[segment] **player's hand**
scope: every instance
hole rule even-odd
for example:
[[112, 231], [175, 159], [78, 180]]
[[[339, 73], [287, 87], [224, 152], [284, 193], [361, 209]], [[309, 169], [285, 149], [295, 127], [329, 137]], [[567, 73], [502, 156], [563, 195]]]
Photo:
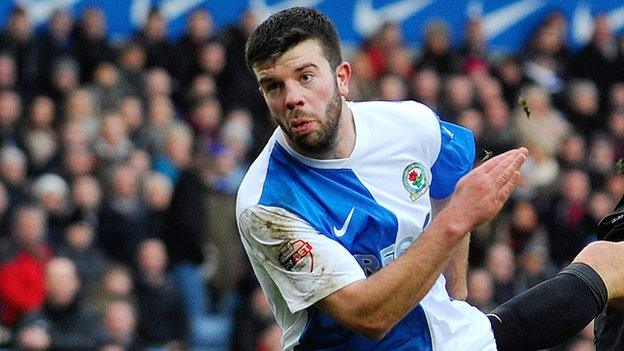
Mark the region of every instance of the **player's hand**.
[[498, 213], [513, 191], [520, 179], [520, 174], [519, 170], [528, 155], [528, 151], [525, 147], [508, 151], [491, 159], [474, 169], [460, 180], [452, 197], [447, 206], [440, 214], [455, 233], [461, 237], [478, 225], [490, 220]]

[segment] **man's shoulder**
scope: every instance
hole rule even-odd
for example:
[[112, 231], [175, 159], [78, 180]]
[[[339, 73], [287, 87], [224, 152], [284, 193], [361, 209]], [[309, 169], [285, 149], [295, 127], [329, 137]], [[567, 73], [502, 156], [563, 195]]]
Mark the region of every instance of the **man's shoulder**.
[[437, 120], [436, 114], [426, 105], [410, 100], [404, 101], [377, 101], [355, 102], [350, 103], [350, 107], [352, 107], [362, 115], [366, 115], [377, 116], [385, 119], [406, 121], [423, 122], [432, 122]]
[[243, 210], [258, 203], [264, 187], [264, 184], [269, 165], [270, 158], [276, 143], [276, 138], [274, 134], [264, 148], [248, 169], [239, 187], [237, 194], [236, 212], [238, 217]]

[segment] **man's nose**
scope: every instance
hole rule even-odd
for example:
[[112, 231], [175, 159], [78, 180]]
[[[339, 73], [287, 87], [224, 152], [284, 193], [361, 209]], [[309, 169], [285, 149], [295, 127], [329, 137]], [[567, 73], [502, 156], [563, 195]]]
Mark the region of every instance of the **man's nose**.
[[292, 110], [303, 106], [305, 102], [305, 94], [304, 89], [296, 84], [286, 84], [285, 104], [287, 109]]

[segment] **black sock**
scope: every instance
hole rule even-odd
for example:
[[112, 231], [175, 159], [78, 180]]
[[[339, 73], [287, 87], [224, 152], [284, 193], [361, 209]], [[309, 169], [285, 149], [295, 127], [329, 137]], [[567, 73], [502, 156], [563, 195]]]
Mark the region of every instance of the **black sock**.
[[607, 302], [607, 296], [606, 287], [598, 274], [589, 266], [583, 263], [575, 262], [563, 270], [556, 276], [530, 289], [518, 296], [511, 299], [498, 307], [488, 315], [493, 329], [498, 351], [529, 350], [537, 350], [554, 346], [577, 334], [583, 328], [603, 310]]

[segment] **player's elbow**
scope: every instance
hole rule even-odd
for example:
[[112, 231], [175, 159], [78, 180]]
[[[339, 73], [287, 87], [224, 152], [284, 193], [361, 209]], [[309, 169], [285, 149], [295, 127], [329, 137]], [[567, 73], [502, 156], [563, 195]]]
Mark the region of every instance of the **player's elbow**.
[[391, 326], [388, 325], [382, 321], [370, 319], [363, 323], [358, 326], [356, 332], [368, 338], [375, 340], [380, 340], [391, 330]]

